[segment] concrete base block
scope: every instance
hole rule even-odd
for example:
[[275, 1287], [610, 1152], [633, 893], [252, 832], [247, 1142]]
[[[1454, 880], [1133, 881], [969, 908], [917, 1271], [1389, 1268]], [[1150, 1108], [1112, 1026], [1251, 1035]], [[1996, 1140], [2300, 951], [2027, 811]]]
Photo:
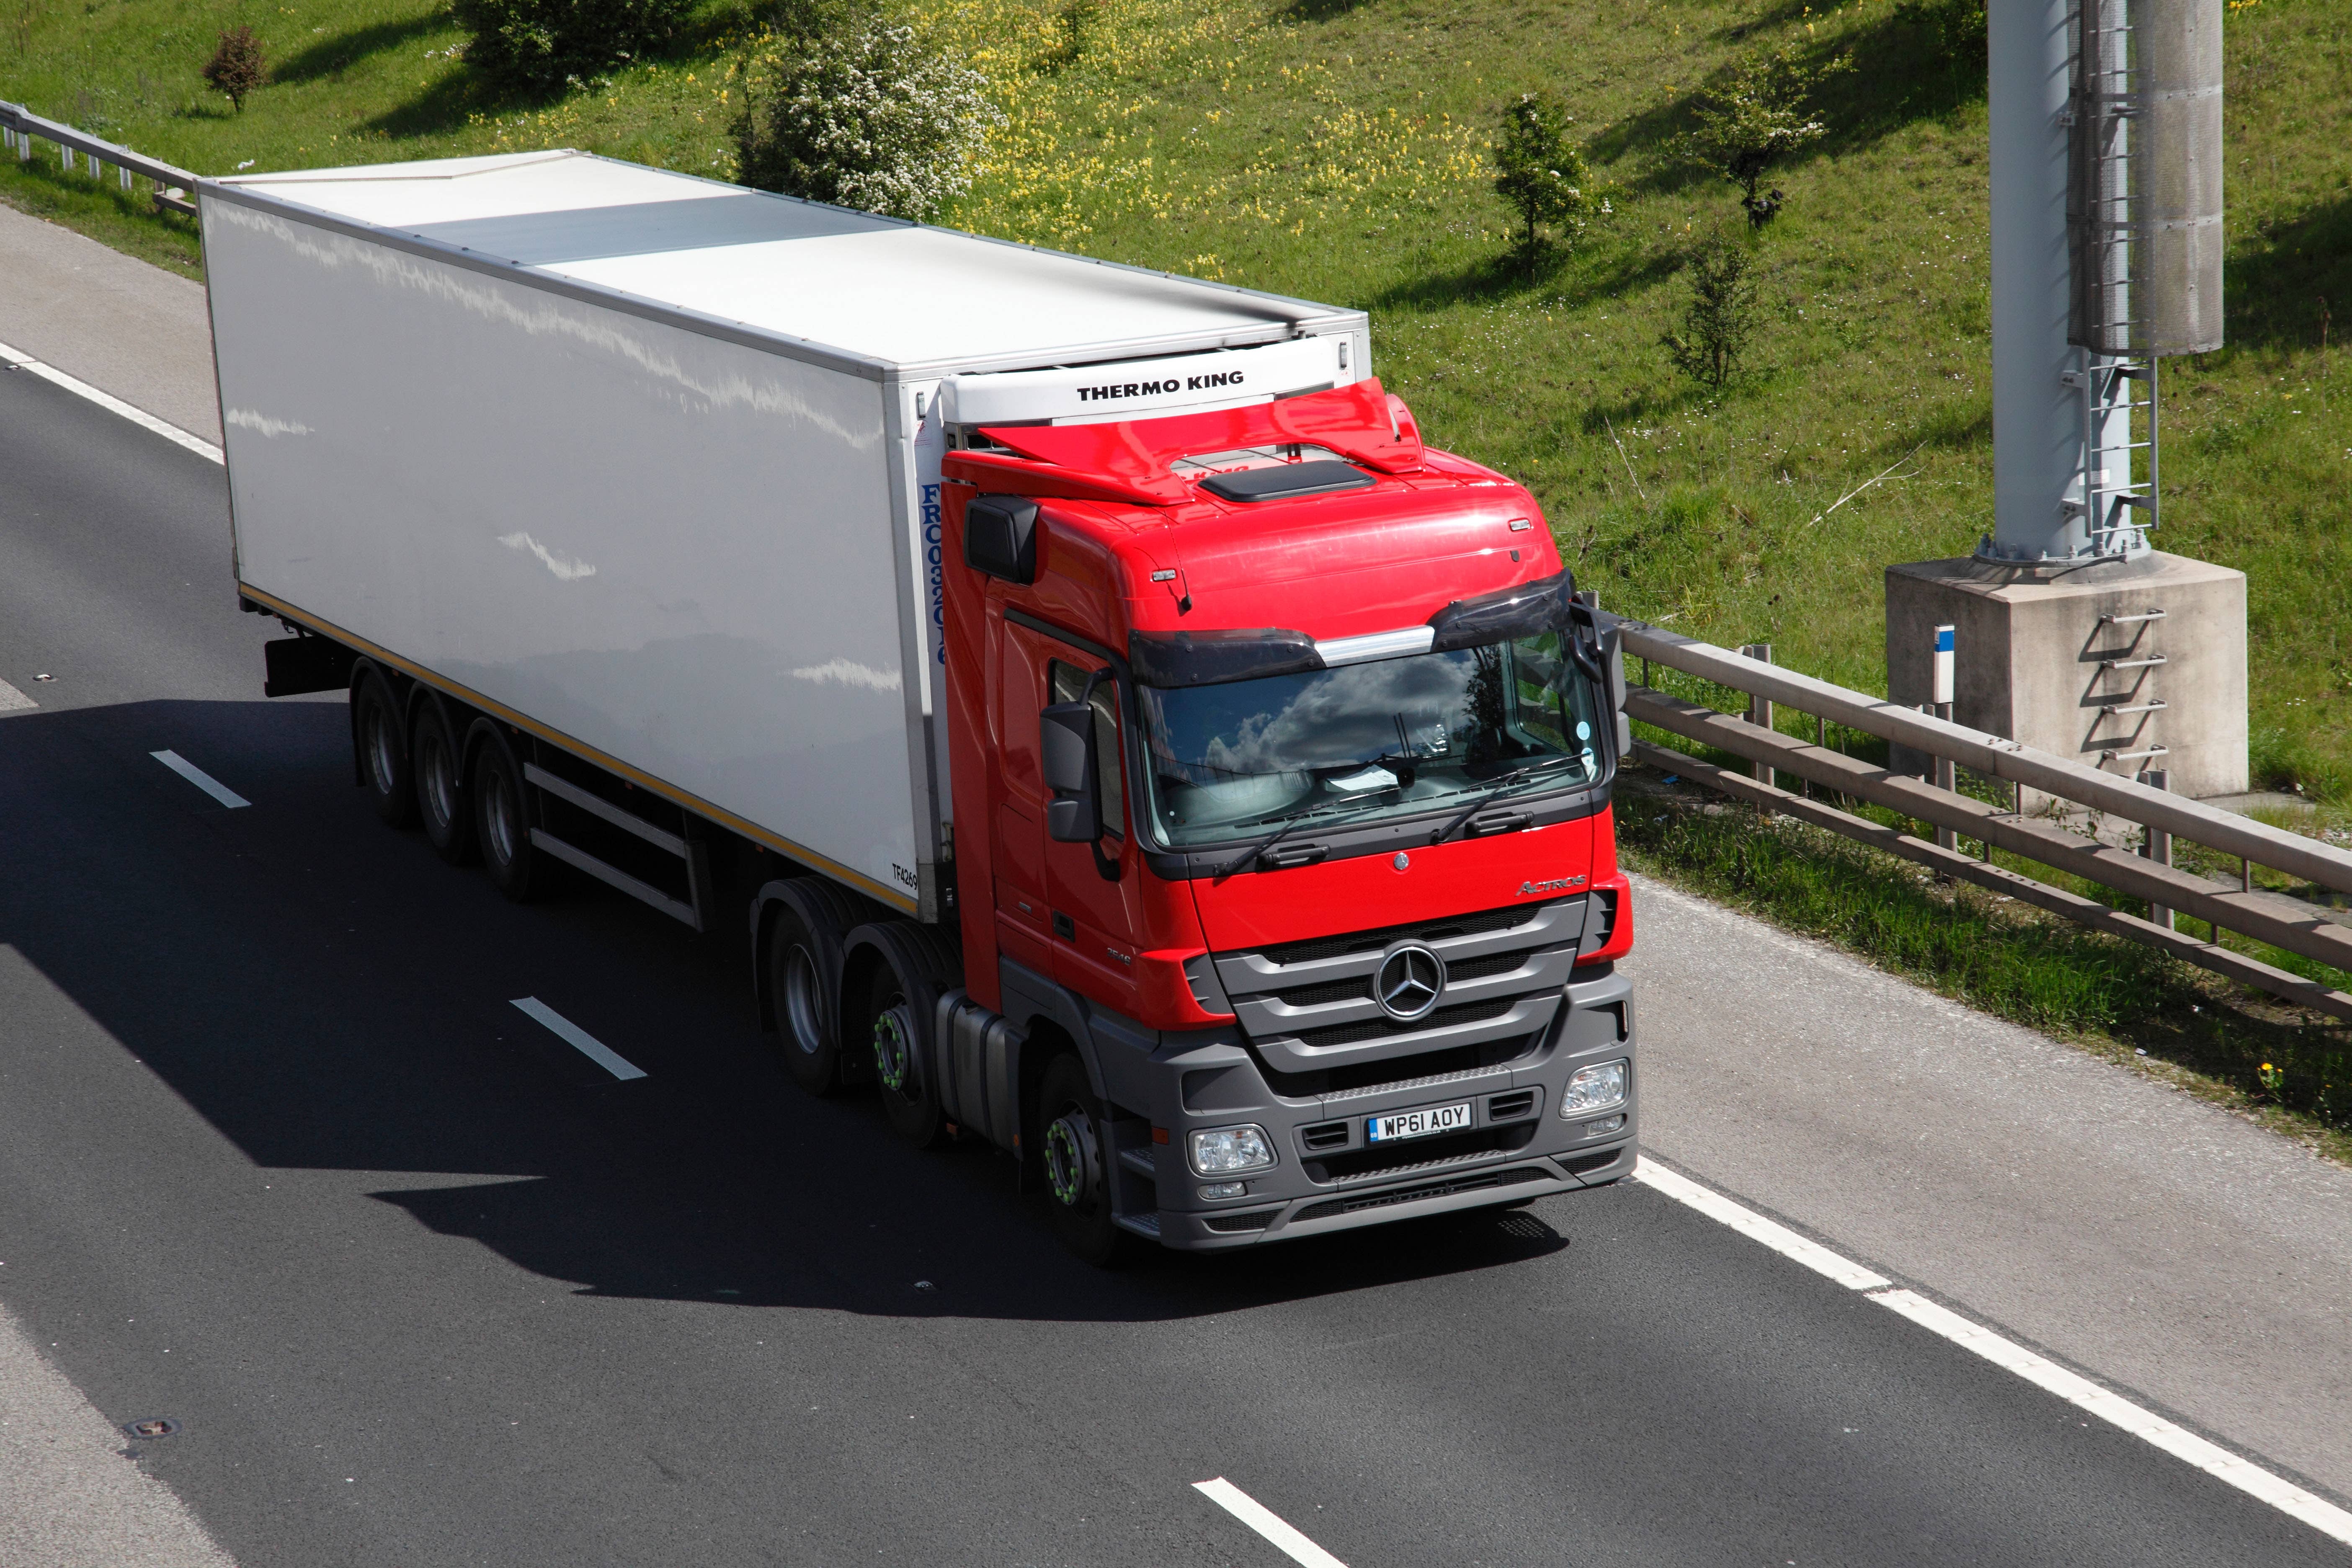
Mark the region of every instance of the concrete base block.
[[[2066, 568], [2026, 568], [1961, 559], [1890, 566], [1885, 576], [1885, 622], [1890, 700], [1914, 707], [1930, 700], [1935, 626], [1956, 626], [1955, 721], [2125, 776], [2164, 769], [2171, 792], [2200, 798], [2243, 793], [2249, 784], [2245, 577], [2239, 571], [2153, 552], [2138, 560]], [[1895, 766], [1924, 773], [1928, 760], [1897, 747]], [[2143, 616], [2159, 609], [2161, 619], [2116, 622], [2101, 617]], [[2110, 710], [2159, 701], [2164, 707], [2133, 714]], [[2159, 658], [2163, 662], [2123, 668], [2112, 664]], [[2131, 756], [2161, 746], [2160, 756]]]

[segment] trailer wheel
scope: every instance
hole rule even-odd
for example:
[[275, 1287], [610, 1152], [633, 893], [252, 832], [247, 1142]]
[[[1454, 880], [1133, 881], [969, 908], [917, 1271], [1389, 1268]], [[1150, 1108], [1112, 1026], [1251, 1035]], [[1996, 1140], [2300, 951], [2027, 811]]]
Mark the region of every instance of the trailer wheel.
[[362, 779], [379, 819], [394, 827], [407, 827], [415, 822], [415, 803], [404, 724], [400, 706], [386, 679], [372, 667], [353, 694], [353, 737]]
[[1058, 1238], [1076, 1255], [1097, 1267], [1116, 1267], [1133, 1256], [1134, 1239], [1118, 1226], [1113, 1214], [1108, 1152], [1111, 1147], [1105, 1121], [1082, 1064], [1074, 1055], [1064, 1054], [1048, 1065], [1041, 1081], [1034, 1126], [1041, 1130], [1041, 1154], [1049, 1204]]
[[548, 860], [530, 842], [529, 799], [522, 772], [503, 735], [488, 720], [478, 720], [467, 737], [474, 755], [471, 782], [476, 832], [484, 869], [499, 890], [514, 902], [530, 902], [544, 892], [550, 871]]
[[475, 814], [461, 752], [440, 703], [428, 695], [418, 706], [409, 747], [418, 816], [427, 840], [445, 861], [456, 867], [470, 863], [478, 854]]
[[770, 993], [781, 1042], [780, 1053], [788, 1074], [800, 1088], [812, 1095], [825, 1096], [840, 1086], [841, 1050], [829, 1024], [825, 997], [827, 966], [822, 951], [801, 913], [791, 902], [780, 900], [770, 925], [767, 960], [770, 972]]

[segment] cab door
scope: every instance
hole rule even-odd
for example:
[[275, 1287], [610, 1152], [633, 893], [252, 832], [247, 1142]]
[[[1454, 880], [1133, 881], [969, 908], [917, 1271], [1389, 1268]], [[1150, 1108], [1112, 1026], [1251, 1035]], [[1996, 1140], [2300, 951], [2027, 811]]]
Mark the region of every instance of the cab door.
[[[1134, 899], [1140, 866], [1131, 846], [1120, 718], [1123, 693], [1106, 659], [1057, 639], [1042, 638], [1046, 661], [1042, 673], [1047, 703], [1075, 702], [1085, 697], [1095, 712], [1097, 782], [1104, 833], [1094, 845], [1044, 840], [1047, 895], [1051, 910], [1055, 976], [1061, 983], [1132, 1017], [1139, 1013], [1135, 969], [1137, 921]], [[1037, 743], [1033, 718], [1032, 744]]]
[[1048, 657], [1043, 637], [1009, 619], [1002, 624], [996, 687], [1000, 781], [993, 832], [993, 897], [997, 939], [1002, 953], [1044, 974], [1054, 972], [1045, 859], [1045, 808], [1047, 797], [1042, 776], [1040, 710], [1047, 703], [1045, 683]]

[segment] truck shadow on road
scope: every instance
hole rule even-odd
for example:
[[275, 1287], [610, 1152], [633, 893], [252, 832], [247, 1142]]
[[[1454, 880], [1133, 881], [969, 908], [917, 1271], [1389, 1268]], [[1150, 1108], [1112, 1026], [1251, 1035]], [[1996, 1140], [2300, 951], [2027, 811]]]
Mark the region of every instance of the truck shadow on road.
[[[11, 716], [0, 724], [0, 794], [42, 830], [0, 837], [0, 942], [18, 950], [48, 988], [0, 1001], [16, 1047], [127, 1052], [193, 1109], [228, 1148], [193, 1124], [173, 1145], [120, 1150], [167, 1191], [190, 1160], [367, 1174], [336, 1197], [374, 1245], [447, 1268], [446, 1248], [415, 1246], [423, 1232], [470, 1239], [519, 1268], [593, 1296], [919, 1317], [1131, 1322], [1188, 1317], [1525, 1263], [1570, 1245], [1537, 1211], [1474, 1214], [1203, 1258], [1156, 1253], [1126, 1271], [1102, 1273], [1068, 1258], [1051, 1237], [1042, 1195], [1018, 1193], [1012, 1162], [971, 1145], [919, 1152], [897, 1144], [870, 1099], [811, 1100], [788, 1084], [750, 1015], [747, 938], [732, 921], [702, 936], [620, 896], [586, 889], [528, 908], [506, 903], [478, 873], [442, 865], [419, 836], [383, 827], [353, 785], [345, 709], [335, 703], [150, 702]], [[647, 1073], [619, 1082], [510, 1005], [535, 995]], [[151, 758], [168, 747], [252, 802], [227, 810]], [[342, 1247], [289, 1236], [283, 1268], [333, 1272]], [[404, 1213], [422, 1231], [384, 1231], [370, 1201]]]

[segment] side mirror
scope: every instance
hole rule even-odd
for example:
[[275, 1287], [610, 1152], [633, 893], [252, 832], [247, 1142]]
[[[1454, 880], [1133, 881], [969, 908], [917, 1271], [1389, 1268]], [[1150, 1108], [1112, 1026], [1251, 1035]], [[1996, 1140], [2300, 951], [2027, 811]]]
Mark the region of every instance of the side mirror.
[[1054, 795], [1046, 811], [1048, 837], [1057, 842], [1094, 843], [1102, 833], [1097, 783], [1096, 714], [1090, 702], [1081, 701], [1050, 705], [1040, 711], [1043, 778]]
[[964, 555], [967, 565], [975, 571], [1019, 584], [1031, 584], [1035, 581], [1037, 502], [1016, 496], [983, 493], [966, 503], [964, 528]]
[[1622, 760], [1631, 756], [1633, 743], [1630, 717], [1624, 712], [1628, 689], [1621, 632], [1613, 621], [1603, 625], [1601, 637], [1608, 677], [1608, 694], [1613, 718], [1617, 756]]

